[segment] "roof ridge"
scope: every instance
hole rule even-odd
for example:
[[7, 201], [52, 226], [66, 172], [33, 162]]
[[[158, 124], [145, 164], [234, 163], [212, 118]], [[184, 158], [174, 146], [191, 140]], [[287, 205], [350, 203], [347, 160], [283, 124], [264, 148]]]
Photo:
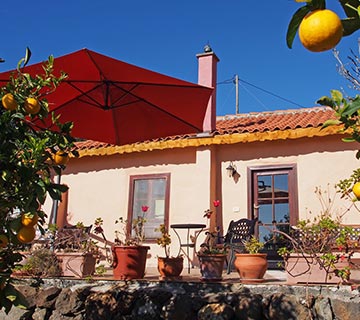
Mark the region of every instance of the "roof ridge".
[[285, 114], [297, 114], [314, 112], [318, 112], [323, 111], [332, 110], [330, 107], [326, 106], [313, 106], [315, 107], [306, 108], [290, 109], [278, 110], [274, 110], [257, 112], [253, 112], [236, 114], [232, 114], [221, 116], [217, 116], [217, 121], [234, 119], [254, 117], [266, 116], [270, 116], [276, 114], [280, 115]]

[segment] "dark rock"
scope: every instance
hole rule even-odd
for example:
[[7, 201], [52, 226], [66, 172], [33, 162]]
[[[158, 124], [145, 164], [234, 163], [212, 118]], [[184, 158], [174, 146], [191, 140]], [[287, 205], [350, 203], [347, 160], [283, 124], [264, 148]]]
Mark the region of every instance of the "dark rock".
[[[197, 319], [197, 311], [201, 307], [196, 307], [197, 305], [194, 307], [194, 300], [188, 295], [180, 294], [182, 295], [175, 295], [169, 300], [167, 304], [162, 307], [161, 312], [162, 319], [181, 320], [188, 320]], [[200, 305], [202, 306], [206, 303], [204, 302]]]
[[55, 305], [56, 310], [58, 311], [63, 315], [72, 315], [77, 314], [79, 310], [84, 309], [85, 302], [86, 298], [89, 293], [89, 289], [78, 289], [74, 291], [68, 288], [64, 288], [60, 293], [56, 300]]
[[122, 302], [115, 299], [114, 293], [106, 292], [108, 293], [99, 293], [93, 294], [89, 296], [85, 303], [85, 319], [100, 320], [104, 320], [113, 319], [113, 315], [117, 314], [120, 315], [121, 313], [121, 307], [118, 307]]
[[7, 314], [1, 310], [0, 311], [0, 320], [27, 320], [32, 319], [32, 317], [33, 311], [19, 308], [13, 306], [9, 312], [8, 314]]
[[345, 301], [341, 299], [332, 299], [331, 302], [332, 310], [335, 317], [333, 318], [337, 319], [346, 320], [351, 320], [358, 319], [360, 312], [360, 304], [358, 300], [352, 301]]
[[16, 288], [22, 298], [24, 298], [25, 305], [27, 309], [34, 309], [36, 305], [37, 289], [34, 287], [26, 285], [17, 285]]
[[326, 320], [333, 319], [333, 315], [332, 312], [329, 298], [324, 298], [320, 296], [315, 300], [315, 301], [313, 309], [317, 320]]
[[269, 305], [268, 315], [270, 320], [307, 320], [312, 318], [310, 310], [305, 306], [300, 303], [296, 296], [290, 295], [285, 295], [281, 293], [279, 294], [275, 294], [271, 297]]
[[[48, 320], [84, 320], [84, 317], [81, 315], [80, 314], [76, 315], [64, 315], [59, 312], [56, 310], [54, 310], [51, 316], [50, 316]], [[88, 319], [86, 320], [90, 320], [92, 319]]]
[[198, 315], [198, 320], [229, 320], [233, 318], [234, 316], [234, 311], [230, 306], [226, 304], [216, 303], [212, 303], [204, 306], [199, 310]]
[[31, 319], [34, 320], [44, 320], [48, 319], [51, 314], [51, 310], [49, 310], [45, 308], [36, 308], [33, 314]]
[[36, 303], [37, 307], [44, 308], [54, 308], [55, 303], [56, 299], [61, 291], [61, 289], [59, 288], [54, 287], [50, 287], [39, 291], [37, 296], [36, 299]]
[[264, 315], [262, 297], [259, 295], [242, 295], [244, 296], [240, 296], [240, 300], [238, 304], [235, 308], [236, 319], [243, 320], [249, 320], [247, 319], [256, 320], [260, 320], [264, 319]]

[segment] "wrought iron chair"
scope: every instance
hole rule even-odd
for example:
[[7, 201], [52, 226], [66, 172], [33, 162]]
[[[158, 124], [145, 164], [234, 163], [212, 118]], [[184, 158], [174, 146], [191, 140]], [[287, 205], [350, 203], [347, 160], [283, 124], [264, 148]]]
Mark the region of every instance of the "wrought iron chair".
[[223, 241], [223, 245], [229, 249], [229, 258], [227, 262], [227, 274], [230, 274], [235, 258], [235, 253], [244, 250], [244, 246], [243, 241], [249, 239], [255, 232], [255, 227], [257, 219], [252, 220], [244, 218], [239, 220], [230, 222], [226, 235], [222, 236]]

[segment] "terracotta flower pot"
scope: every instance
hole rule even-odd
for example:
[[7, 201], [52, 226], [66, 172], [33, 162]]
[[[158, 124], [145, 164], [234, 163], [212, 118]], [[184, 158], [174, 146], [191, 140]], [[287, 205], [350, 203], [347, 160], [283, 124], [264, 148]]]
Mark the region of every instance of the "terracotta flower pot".
[[144, 277], [145, 273], [146, 261], [147, 257], [147, 253], [150, 247], [146, 246], [112, 246], [113, 260], [113, 274], [115, 279], [123, 280], [140, 279]]
[[226, 259], [226, 255], [224, 254], [205, 254], [201, 255], [199, 254], [198, 256], [200, 264], [201, 280], [206, 281], [218, 281], [222, 280], [222, 273], [224, 269], [224, 264]]
[[180, 275], [183, 269], [183, 257], [158, 257], [158, 270], [160, 274], [160, 278], [163, 279], [180, 278]]
[[262, 282], [268, 266], [267, 255], [266, 253], [249, 254], [245, 254], [241, 253], [242, 254], [236, 254], [236, 258], [234, 262], [235, 267], [240, 276], [241, 282], [247, 283]]
[[[319, 283], [334, 284], [341, 283], [342, 279], [334, 273], [333, 269], [325, 270], [325, 268], [321, 267], [315, 258], [308, 255], [294, 254], [292, 253], [285, 261], [285, 269], [287, 273], [287, 283], [291, 284], [304, 283]], [[335, 264], [337, 268], [342, 269], [348, 267], [351, 269], [351, 264], [346, 260], [340, 261]], [[348, 281], [351, 280], [349, 277]]]
[[96, 259], [93, 254], [89, 253], [71, 252], [57, 252], [56, 255], [60, 263], [62, 270], [63, 276], [67, 276], [81, 278], [93, 275], [95, 272]]

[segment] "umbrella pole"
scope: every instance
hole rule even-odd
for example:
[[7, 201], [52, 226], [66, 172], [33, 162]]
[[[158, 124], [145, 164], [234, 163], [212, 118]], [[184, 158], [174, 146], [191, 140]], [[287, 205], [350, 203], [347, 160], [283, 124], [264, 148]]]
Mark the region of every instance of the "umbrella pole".
[[[57, 216], [59, 200], [58, 199], [54, 199], [51, 213], [50, 218], [50, 224], [55, 225], [56, 225], [57, 220]], [[53, 236], [52, 234], [51, 243], [51, 250], [54, 250], [54, 244], [56, 231], [55, 229]], [[61, 182], [61, 167], [60, 169], [60, 173], [57, 175], [55, 183], [58, 184], [62, 183]]]

